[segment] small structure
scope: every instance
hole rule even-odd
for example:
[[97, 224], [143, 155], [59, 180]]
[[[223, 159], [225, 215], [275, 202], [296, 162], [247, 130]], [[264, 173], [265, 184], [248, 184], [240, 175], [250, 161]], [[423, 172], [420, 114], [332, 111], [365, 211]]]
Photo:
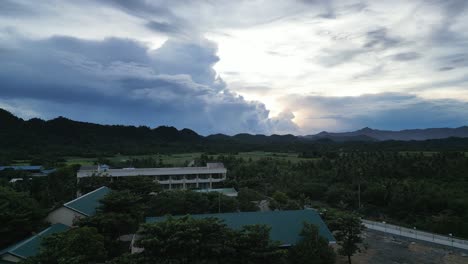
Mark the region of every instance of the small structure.
[[[332, 234], [316, 210], [310, 209], [305, 210], [276, 211], [262, 212], [247, 212], [229, 213], [207, 214], [202, 214], [190, 215], [194, 218], [205, 218], [212, 217], [221, 219], [229, 227], [233, 229], [240, 229], [244, 226], [248, 225], [261, 224], [267, 225], [271, 228], [270, 237], [272, 240], [279, 241], [282, 247], [288, 247], [297, 243], [300, 239], [300, 233], [302, 230], [304, 221], [315, 225], [319, 228], [319, 235], [328, 240], [329, 244], [335, 244], [336, 241]], [[164, 216], [162, 217], [146, 217], [146, 223], [163, 222], [168, 217]]]
[[34, 166], [24, 165], [20, 165], [18, 166], [0, 166], [0, 171], [7, 170], [28, 171], [31, 172], [39, 172], [43, 170], [43, 167], [41, 166]]
[[204, 193], [216, 192], [231, 197], [236, 197], [238, 196], [238, 192], [233, 188], [216, 188], [214, 189], [206, 189], [194, 190], [195, 192]]
[[62, 206], [49, 213], [45, 220], [53, 224], [57, 223], [61, 223], [69, 226], [73, 226], [74, 221], [78, 219], [83, 217], [87, 217], [95, 215], [96, 211], [100, 204], [100, 200], [111, 191], [107, 186], [103, 186], [93, 191], [83, 195], [73, 200], [66, 203]]
[[164, 189], [194, 189], [198, 188], [202, 189], [213, 188], [213, 184], [215, 184], [226, 180], [227, 170], [222, 163], [207, 163], [206, 167], [184, 167], [162, 168], [134, 168], [112, 169], [104, 165], [99, 165], [95, 166], [91, 169], [87, 167], [85, 168], [81, 168], [77, 173], [77, 180], [87, 177], [97, 176], [102, 177], [108, 177], [112, 180], [117, 180], [120, 178], [127, 177], [140, 176], [149, 177], [161, 184]]
[[32, 176], [38, 177], [45, 176], [46, 176], [51, 173], [57, 170], [55, 169], [45, 169], [41, 166], [39, 166], [19, 165], [21, 166], [0, 166], [0, 171], [20, 171], [29, 172], [31, 177]]
[[40, 245], [43, 238], [55, 233], [63, 232], [69, 229], [70, 227], [59, 223], [58, 224], [54, 224], [37, 234], [31, 237], [17, 243], [5, 249], [0, 251], [0, 263], [16, 263], [21, 261], [29, 257], [34, 256], [39, 252]]

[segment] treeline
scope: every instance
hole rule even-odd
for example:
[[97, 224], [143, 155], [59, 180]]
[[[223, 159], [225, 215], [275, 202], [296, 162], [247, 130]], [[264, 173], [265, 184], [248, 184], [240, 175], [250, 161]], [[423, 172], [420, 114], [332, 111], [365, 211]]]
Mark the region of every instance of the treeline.
[[7, 111], [0, 109], [0, 164], [8, 164], [15, 160], [25, 159], [29, 160], [38, 158], [56, 162], [65, 156], [94, 157], [112, 156], [118, 153], [129, 155], [156, 153], [216, 152], [245, 152], [249, 151], [294, 152], [302, 153], [307, 156], [316, 153], [334, 152], [367, 151], [458, 151], [468, 150], [468, 138], [455, 138], [421, 141], [386, 141], [382, 142], [364, 141], [335, 142], [330, 139], [312, 140], [291, 135], [274, 135], [270, 136], [260, 135], [240, 134], [233, 136], [228, 136], [220, 134], [204, 137], [189, 129], [178, 130], [173, 127], [159, 127], [152, 129], [145, 126], [102, 125], [75, 121], [61, 117], [47, 121], [35, 118], [26, 121], [16, 117]]

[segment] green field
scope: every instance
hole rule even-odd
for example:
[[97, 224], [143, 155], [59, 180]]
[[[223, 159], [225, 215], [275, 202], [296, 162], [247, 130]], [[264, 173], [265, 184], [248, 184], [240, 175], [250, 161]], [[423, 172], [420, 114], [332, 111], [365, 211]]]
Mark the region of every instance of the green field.
[[[131, 159], [152, 158], [157, 159], [161, 159], [163, 163], [168, 164], [175, 166], [182, 166], [187, 163], [199, 157], [204, 153], [198, 152], [192, 153], [168, 154], [139, 155], [133, 156], [122, 155], [118, 155], [110, 157], [105, 157], [105, 158], [115, 162], [122, 162]], [[256, 151], [254, 152], [242, 152], [234, 154], [223, 153], [208, 155], [216, 158], [216, 157], [220, 155], [232, 155], [238, 158], [241, 157], [245, 159], [249, 159], [256, 160], [263, 158], [271, 158], [287, 160], [294, 162], [310, 160], [314, 160], [311, 158], [299, 158], [299, 153], [284, 153], [268, 152]], [[67, 157], [65, 157], [67, 164], [93, 165], [98, 158]]]
[[[164, 164], [169, 164], [173, 166], [183, 166], [189, 162], [199, 157], [204, 153], [201, 152], [194, 152], [190, 153], [168, 154], [129, 155], [117, 155], [103, 158], [108, 159], [114, 162], [124, 162], [131, 159], [141, 159], [146, 158], [161, 159]], [[267, 158], [286, 160], [293, 162], [316, 160], [318, 158], [305, 158], [299, 157], [299, 153], [274, 152], [252, 151], [252, 152], [226, 153], [210, 154], [209, 156], [216, 158], [220, 155], [231, 155], [240, 158], [256, 160]], [[86, 165], [93, 165], [97, 161], [98, 157], [91, 158], [77, 157], [64, 157], [67, 165], [75, 164]], [[414, 151], [399, 151], [401, 155], [418, 155], [422, 152]], [[16, 160], [13, 165], [28, 165], [30, 161], [28, 160]], [[429, 157], [439, 152], [433, 152], [423, 151], [423, 155]], [[468, 151], [466, 154], [468, 157]]]

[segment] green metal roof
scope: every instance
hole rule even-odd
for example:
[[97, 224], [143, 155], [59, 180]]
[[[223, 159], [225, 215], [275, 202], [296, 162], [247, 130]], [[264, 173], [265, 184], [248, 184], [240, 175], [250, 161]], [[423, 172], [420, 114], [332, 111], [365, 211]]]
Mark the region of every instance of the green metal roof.
[[40, 245], [43, 238], [52, 234], [62, 232], [68, 230], [70, 227], [59, 223], [53, 225], [49, 227], [37, 234], [20, 242], [5, 249], [0, 252], [0, 256], [6, 254], [10, 254], [24, 259], [28, 257], [35, 256], [39, 251]]
[[[204, 218], [213, 217], [221, 219], [229, 227], [235, 229], [241, 229], [244, 225], [263, 224], [271, 227], [270, 238], [273, 240], [280, 241], [283, 246], [289, 246], [294, 244], [300, 240], [300, 233], [303, 227], [303, 223], [307, 222], [318, 226], [320, 235], [325, 238], [331, 243], [337, 242], [316, 210], [310, 209], [305, 210], [283, 211], [253, 212], [225, 213], [215, 214], [206, 214], [190, 215], [194, 218]], [[167, 217], [146, 217], [146, 223], [151, 223], [164, 221]]]
[[100, 200], [111, 191], [108, 187], [104, 186], [93, 191], [83, 195], [71, 201], [64, 204], [64, 206], [86, 216], [91, 216], [95, 214], [97, 209], [100, 204]]
[[225, 195], [230, 196], [237, 196], [238, 192], [233, 188], [217, 188], [213, 189], [205, 189], [195, 190], [195, 192], [205, 193], [214, 192], [218, 192]]

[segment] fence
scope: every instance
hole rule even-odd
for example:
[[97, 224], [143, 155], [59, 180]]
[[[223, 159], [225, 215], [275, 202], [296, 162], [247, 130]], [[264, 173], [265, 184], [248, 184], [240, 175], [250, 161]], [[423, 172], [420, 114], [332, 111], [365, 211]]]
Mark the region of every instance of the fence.
[[427, 232], [421, 231], [414, 229], [388, 224], [384, 222], [378, 222], [367, 220], [362, 219], [362, 222], [366, 228], [400, 236], [429, 242], [447, 246], [461, 249], [468, 250], [468, 241], [456, 238], [452, 236], [445, 236]]

